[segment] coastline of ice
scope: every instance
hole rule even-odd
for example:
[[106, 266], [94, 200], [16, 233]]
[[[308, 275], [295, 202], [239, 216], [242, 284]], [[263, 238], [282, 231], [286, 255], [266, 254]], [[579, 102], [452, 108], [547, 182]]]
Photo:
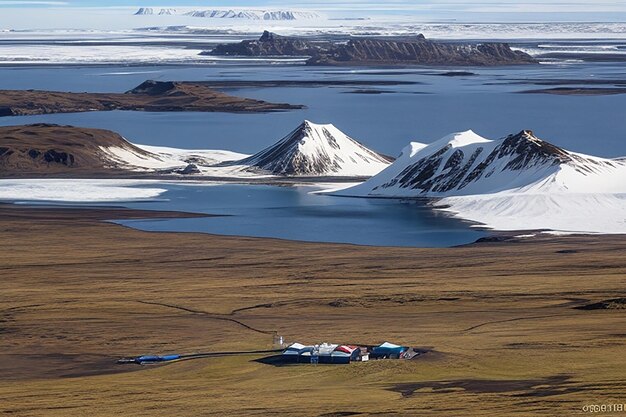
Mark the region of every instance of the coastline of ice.
[[157, 198], [168, 190], [158, 187], [158, 181], [147, 180], [102, 179], [1, 179], [0, 184], [0, 200], [9, 201], [42, 201], [74, 203], [132, 202], [131, 201], [149, 200]]
[[500, 193], [498, 194], [449, 197], [440, 200], [434, 205], [439, 210], [449, 213], [455, 217], [480, 223], [490, 229], [501, 231], [532, 230], [550, 230], [554, 232], [575, 233], [626, 234], [626, 194], [528, 194]]

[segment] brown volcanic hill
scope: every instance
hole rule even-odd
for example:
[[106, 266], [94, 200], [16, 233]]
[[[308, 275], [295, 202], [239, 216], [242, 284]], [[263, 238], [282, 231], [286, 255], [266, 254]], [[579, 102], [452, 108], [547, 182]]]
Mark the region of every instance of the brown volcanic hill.
[[93, 173], [102, 173], [116, 171], [118, 165], [100, 148], [115, 147], [121, 148], [141, 157], [151, 158], [156, 156], [135, 146], [116, 133], [106, 130], [48, 124], [35, 124], [31, 125], [0, 127], [0, 177], [8, 177], [17, 175], [51, 173], [57, 174], [66, 172]]
[[505, 43], [483, 43], [479, 44], [447, 43], [428, 40], [421, 34], [411, 38], [388, 39], [362, 38], [350, 40], [346, 43], [316, 42], [305, 39], [292, 37], [284, 37], [265, 31], [259, 40], [245, 40], [236, 44], [222, 44], [203, 54], [214, 55], [263, 56], [311, 56], [306, 65], [398, 65], [455, 66], [459, 65], [482, 66], [532, 64], [538, 62], [525, 52], [514, 51]]
[[232, 96], [212, 89], [201, 82], [162, 82], [149, 80], [125, 93], [81, 93], [32, 90], [0, 90], [0, 116], [79, 112], [92, 111], [125, 110], [164, 112], [174, 111], [223, 112], [243, 113], [248, 112], [265, 112], [282, 110], [299, 109], [303, 106], [280, 103], [272, 103], [260, 100]]

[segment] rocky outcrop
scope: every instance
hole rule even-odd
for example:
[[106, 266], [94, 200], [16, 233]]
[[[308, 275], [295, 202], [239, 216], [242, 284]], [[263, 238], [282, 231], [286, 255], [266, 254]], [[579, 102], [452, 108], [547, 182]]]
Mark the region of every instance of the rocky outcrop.
[[211, 55], [252, 56], [310, 56], [307, 65], [413, 65], [440, 66], [485, 66], [531, 64], [538, 62], [534, 58], [524, 52], [512, 50], [507, 43], [485, 43], [475, 44], [435, 42], [427, 39], [421, 34], [412, 38], [392, 39], [375, 39], [369, 38], [353, 39], [345, 43], [317, 42], [300, 38], [284, 37], [265, 31], [258, 40], [245, 40], [236, 44], [222, 44], [203, 54]]
[[200, 53], [204, 55], [233, 56], [313, 56], [329, 49], [332, 45], [326, 42], [322, 43], [318, 43], [299, 38], [290, 38], [277, 35], [266, 30], [258, 40], [245, 40], [239, 43], [218, 45], [211, 51]]
[[179, 174], [186, 175], [200, 174], [201, 172], [197, 165], [193, 164], [188, 164], [184, 169], [180, 170]]
[[442, 43], [430, 41], [420, 36], [412, 41], [402, 41], [371, 39], [359, 39], [351, 40], [345, 44], [336, 45], [328, 51], [313, 57], [306, 63], [310, 65], [352, 65], [375, 64], [394, 64], [439, 65], [444, 66], [453, 65], [484, 66], [530, 64], [538, 62], [525, 52], [511, 50], [507, 43], [459, 44]]
[[153, 158], [153, 155], [133, 145], [117, 134], [106, 130], [74, 127], [49, 124], [34, 124], [32, 125], [0, 127], [0, 177], [16, 176], [34, 174], [90, 173], [106, 173], [115, 171], [116, 163], [103, 149], [114, 147], [142, 158]]

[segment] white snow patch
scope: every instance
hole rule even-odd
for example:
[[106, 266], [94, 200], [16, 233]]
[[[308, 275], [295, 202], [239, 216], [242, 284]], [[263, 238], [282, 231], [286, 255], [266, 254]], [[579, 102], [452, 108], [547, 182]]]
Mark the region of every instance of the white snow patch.
[[116, 180], [68, 179], [24, 179], [12, 180], [0, 180], [0, 200], [19, 201], [81, 202], [118, 202], [154, 199], [168, 190], [155, 187], [146, 187], [146, 185], [155, 185], [156, 181], [138, 180]]
[[210, 57], [198, 55], [204, 49], [187, 49], [179, 47], [108, 45], [37, 45], [33, 44], [9, 45], [0, 45], [0, 63], [5, 64], [66, 64], [75, 63], [98, 64], [131, 63], [167, 63], [213, 61]]
[[195, 165], [200, 172], [195, 175], [218, 177], [238, 178], [267, 177], [266, 175], [257, 175], [245, 171], [246, 166], [235, 165], [231, 166], [217, 166], [224, 162], [238, 160], [246, 157], [249, 155], [225, 150], [192, 150], [155, 146], [134, 144], [132, 145], [149, 153], [147, 155], [135, 152], [131, 148], [117, 147], [100, 147], [106, 157], [110, 160], [111, 166], [138, 172], [156, 172], [170, 170], [182, 170], [190, 164]]
[[330, 193], [340, 191], [360, 184], [362, 182], [348, 182], [344, 183], [324, 183], [304, 184], [302, 185], [309, 186], [318, 188], [320, 189], [312, 191], [308, 194], [319, 194]]
[[148, 152], [159, 155], [164, 158], [174, 158], [178, 160], [187, 159], [191, 157], [200, 157], [215, 163], [238, 160], [249, 156], [250, 155], [226, 150], [198, 150], [174, 148], [168, 147], [136, 144], [134, 145]]
[[502, 194], [466, 196], [442, 198], [435, 206], [443, 207], [439, 209], [448, 212], [460, 218], [484, 224], [488, 228], [505, 231], [524, 230], [539, 230], [548, 229], [559, 232], [574, 233], [626, 234], [626, 194], [525, 194], [506, 193]]
[[[368, 150], [333, 125], [331, 124], [316, 124], [306, 120], [305, 125], [309, 128], [308, 135], [301, 140], [298, 146], [300, 154], [313, 160], [320, 154], [326, 155], [332, 160], [336, 160], [341, 161], [341, 169], [336, 172], [329, 172], [328, 175], [351, 176], [370, 176], [378, 173], [389, 165], [389, 162], [384, 162], [368, 153]], [[324, 130], [330, 133], [334, 139], [337, 147], [333, 147], [326, 138]]]

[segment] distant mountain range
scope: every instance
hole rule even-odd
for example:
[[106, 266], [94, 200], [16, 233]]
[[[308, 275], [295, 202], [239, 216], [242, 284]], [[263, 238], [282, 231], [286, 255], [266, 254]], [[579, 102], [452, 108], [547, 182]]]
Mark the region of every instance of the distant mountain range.
[[437, 66], [485, 66], [531, 64], [538, 63], [534, 58], [524, 52], [512, 50], [507, 43], [460, 43], [438, 42], [426, 39], [422, 34], [391, 39], [365, 37], [351, 39], [345, 42], [318, 41], [301, 37], [284, 37], [266, 30], [259, 39], [217, 45], [214, 49], [200, 53], [204, 55], [227, 56], [279, 56], [283, 57], [294, 56], [310, 56], [307, 65], [345, 65], [349, 66], [368, 65], [414, 65]]
[[429, 144], [413, 142], [405, 148], [397, 159], [375, 152], [330, 124], [316, 124], [306, 120], [277, 142], [253, 155], [217, 150], [185, 150], [132, 144], [113, 131], [47, 124], [0, 127], [0, 169], [5, 176], [26, 172], [49, 172], [110, 169], [158, 174], [180, 172], [219, 176], [233, 176], [372, 177], [359, 185], [339, 192], [343, 195], [379, 197], [416, 197], [435, 198], [502, 193], [626, 193], [626, 158], [606, 159], [568, 151], [538, 138], [528, 130], [496, 140], [486, 139], [471, 131], [455, 133]]
[[178, 14], [177, 9], [171, 8], [162, 8], [158, 9], [147, 7], [141, 7], [133, 14], [138, 15], [171, 15]]
[[574, 232], [626, 233], [626, 158], [601, 158], [568, 151], [538, 138], [528, 130], [496, 140], [485, 139], [471, 131], [452, 134], [430, 144], [412, 142], [396, 160], [371, 150], [330, 125], [320, 125], [305, 121], [285, 137], [253, 156], [219, 150], [187, 150], [131, 144], [116, 133], [104, 130], [44, 124], [0, 127], [0, 177], [149, 178], [192, 178], [231, 181], [253, 181], [264, 182], [311, 179], [318, 181], [370, 178], [356, 186], [333, 192], [338, 196], [413, 199], [424, 199], [435, 208], [498, 230], [552, 230]]
[[229, 19], [257, 20], [274, 21], [308, 20], [318, 19], [322, 16], [313, 11], [293, 10], [267, 10], [245, 9], [218, 9], [196, 10], [187, 10], [168, 8], [158, 8], [142, 7], [133, 14], [138, 15], [180, 15], [204, 18]]

